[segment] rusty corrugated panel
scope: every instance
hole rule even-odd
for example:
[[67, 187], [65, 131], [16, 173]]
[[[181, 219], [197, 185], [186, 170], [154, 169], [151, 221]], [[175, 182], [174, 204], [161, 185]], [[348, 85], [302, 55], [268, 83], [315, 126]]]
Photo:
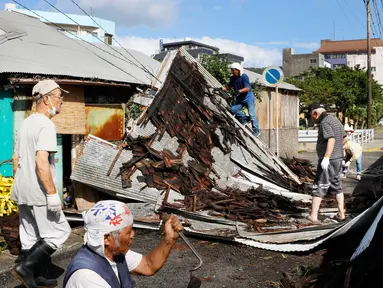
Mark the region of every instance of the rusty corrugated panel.
[[86, 120], [86, 134], [91, 134], [97, 137], [101, 138], [105, 140], [120, 140], [123, 138], [125, 131], [125, 104], [103, 104], [99, 105], [95, 104], [87, 104], [85, 108]]

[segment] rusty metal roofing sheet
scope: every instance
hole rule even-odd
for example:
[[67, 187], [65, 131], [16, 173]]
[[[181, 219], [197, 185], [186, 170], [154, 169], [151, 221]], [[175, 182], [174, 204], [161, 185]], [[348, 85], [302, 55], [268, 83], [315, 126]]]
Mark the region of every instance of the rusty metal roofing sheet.
[[91, 134], [97, 137], [101, 138], [105, 140], [120, 140], [124, 137], [125, 131], [125, 104], [88, 104], [85, 106], [86, 128], [86, 134]]
[[147, 184], [138, 182], [137, 177], [140, 173], [138, 170], [132, 177], [132, 188], [122, 189], [121, 177], [116, 177], [122, 164], [128, 161], [132, 158], [132, 152], [128, 150], [123, 150], [114, 167], [110, 176], [106, 176], [108, 170], [118, 150], [117, 146], [103, 140], [92, 135], [89, 135], [84, 147], [82, 155], [78, 158], [75, 166], [72, 172], [71, 179], [91, 186], [108, 193], [117, 194], [124, 197], [140, 201], [151, 203], [156, 203], [158, 196], [160, 192], [156, 189], [152, 188], [144, 188]]

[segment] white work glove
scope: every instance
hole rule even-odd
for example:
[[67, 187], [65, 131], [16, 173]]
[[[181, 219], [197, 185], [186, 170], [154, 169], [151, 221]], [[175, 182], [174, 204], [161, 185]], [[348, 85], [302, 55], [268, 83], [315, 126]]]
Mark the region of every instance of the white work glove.
[[62, 209], [62, 205], [61, 200], [57, 192], [54, 194], [47, 194], [47, 209], [51, 212], [57, 214], [59, 214], [60, 213]]
[[350, 166], [351, 162], [349, 161], [345, 163], [344, 166], [348, 168]]
[[321, 163], [321, 166], [323, 170], [327, 170], [329, 165], [330, 159], [326, 157], [324, 157]]

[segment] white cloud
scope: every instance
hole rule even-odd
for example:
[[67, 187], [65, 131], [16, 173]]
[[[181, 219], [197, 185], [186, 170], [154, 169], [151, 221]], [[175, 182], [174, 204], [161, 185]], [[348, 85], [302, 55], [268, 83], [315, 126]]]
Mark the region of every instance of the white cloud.
[[[271, 65], [281, 65], [282, 52], [277, 49], [266, 49], [257, 46], [231, 40], [219, 38], [201, 37], [203, 38], [193, 38], [193, 40], [220, 48], [220, 52], [227, 52], [242, 56], [246, 59], [243, 64], [246, 67], [263, 67]], [[159, 39], [155, 38], [144, 38], [132, 36], [127, 36], [123, 37], [118, 37], [118, 41], [127, 48], [138, 50], [148, 55], [154, 55], [159, 49]], [[165, 37], [164, 42], [173, 42], [181, 39], [166, 39]]]
[[[161, 27], [165, 27], [172, 24], [178, 16], [179, 6], [180, 1], [176, 0], [94, 0], [77, 0], [76, 3], [86, 11], [96, 17], [102, 18], [116, 22], [119, 26], [130, 27], [144, 25], [154, 28]], [[82, 13], [71, 1], [65, 0], [57, 0], [56, 6], [63, 9], [67, 12], [80, 14]]]

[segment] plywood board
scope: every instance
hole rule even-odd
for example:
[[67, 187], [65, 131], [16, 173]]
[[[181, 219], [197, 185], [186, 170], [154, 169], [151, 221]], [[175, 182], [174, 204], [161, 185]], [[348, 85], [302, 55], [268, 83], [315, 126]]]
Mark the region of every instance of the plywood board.
[[64, 98], [64, 104], [63, 102], [61, 113], [52, 118], [52, 120], [56, 125], [56, 129], [58, 134], [85, 134], [85, 109], [84, 94], [84, 90], [83, 86], [62, 85], [62, 88], [70, 92], [69, 94], [63, 94]]

